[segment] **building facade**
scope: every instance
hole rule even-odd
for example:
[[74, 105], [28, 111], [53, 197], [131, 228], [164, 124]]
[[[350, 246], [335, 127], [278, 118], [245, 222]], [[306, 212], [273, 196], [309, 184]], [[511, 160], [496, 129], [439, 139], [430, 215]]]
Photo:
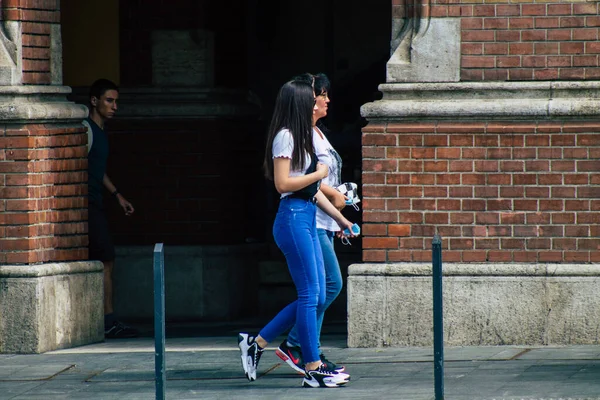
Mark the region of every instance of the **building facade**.
[[363, 224], [362, 252], [342, 250], [350, 266], [347, 295], [349, 344], [353, 346], [428, 344], [430, 329], [428, 290], [431, 240], [435, 232], [443, 237], [448, 306], [446, 338], [451, 343], [596, 343], [599, 306], [593, 287], [597, 285], [600, 129], [598, 99], [600, 18], [597, 2], [557, 1], [384, 1], [366, 5], [359, 1], [309, 1], [301, 6], [271, 0], [201, 1], [149, 1], [1, 0], [0, 58], [1, 178], [0, 219], [0, 352], [38, 352], [102, 340], [102, 266], [87, 259], [86, 138], [83, 126], [87, 88], [96, 77], [109, 77], [121, 86], [118, 117], [107, 127], [112, 148], [108, 174], [136, 208], [136, 217], [126, 221], [114, 208], [107, 210], [117, 245], [116, 305], [127, 316], [151, 316], [151, 249], [155, 242], [164, 242], [174, 270], [167, 277], [167, 315], [176, 320], [223, 320], [239, 318], [254, 308], [227, 294], [250, 282], [261, 288], [258, 294], [240, 293], [260, 304], [275, 296], [284, 300], [290, 294], [281, 275], [280, 260], [268, 240], [274, 201], [260, 170], [266, 124], [277, 88], [295, 73], [326, 71], [335, 87], [329, 122], [332, 141], [345, 160], [344, 178], [361, 184], [363, 213], [352, 217]]
[[600, 148], [598, 36], [599, 30], [598, 2], [487, 1], [429, 2], [394, 1], [392, 54], [387, 66], [387, 83], [380, 86], [384, 99], [364, 105], [361, 111], [370, 122], [363, 130], [363, 264], [351, 266], [349, 288], [349, 343], [356, 346], [427, 345], [432, 341], [431, 243], [435, 234], [442, 236], [445, 283], [445, 340], [451, 344], [541, 344], [598, 343], [598, 299], [595, 288], [598, 283]]

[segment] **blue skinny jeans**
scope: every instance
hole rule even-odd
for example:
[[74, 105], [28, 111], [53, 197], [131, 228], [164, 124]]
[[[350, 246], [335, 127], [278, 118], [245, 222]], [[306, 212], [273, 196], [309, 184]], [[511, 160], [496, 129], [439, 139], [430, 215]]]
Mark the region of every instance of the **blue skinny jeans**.
[[[322, 309], [317, 314], [318, 345], [320, 349], [320, 337], [325, 311], [339, 295], [342, 289], [343, 281], [339, 264], [334, 248], [334, 242], [335, 232], [330, 231], [323, 229], [317, 229], [318, 236], [322, 252], [325, 271], [326, 287], [326, 291], [325, 302]], [[287, 341], [290, 345], [297, 346], [301, 346], [296, 326], [294, 326], [288, 335]]]
[[276, 243], [285, 256], [291, 276], [297, 290], [298, 298], [283, 309], [258, 333], [268, 342], [272, 341], [295, 325], [305, 363], [320, 361], [320, 355], [318, 341], [317, 314], [324, 312], [325, 296], [325, 273], [323, 263], [323, 258], [316, 227], [316, 203], [296, 198], [289, 199], [284, 197], [280, 202], [273, 228], [273, 234]]

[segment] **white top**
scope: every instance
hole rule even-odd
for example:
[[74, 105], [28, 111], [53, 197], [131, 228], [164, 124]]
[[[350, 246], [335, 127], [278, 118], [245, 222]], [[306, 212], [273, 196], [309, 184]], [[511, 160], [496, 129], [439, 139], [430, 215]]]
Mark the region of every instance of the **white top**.
[[87, 145], [87, 149], [88, 155], [90, 151], [93, 143], [93, 132], [91, 126], [88, 121], [84, 119], [82, 122], [82, 124], [86, 127], [87, 131], [88, 142]]
[[[287, 158], [291, 160], [294, 148], [293, 138], [291, 132], [287, 129], [283, 129], [278, 132], [274, 139], [272, 147], [273, 159], [278, 158]], [[305, 175], [311, 163], [311, 158], [308, 153], [305, 158], [305, 168], [302, 170], [294, 170], [290, 169], [290, 177], [300, 176]], [[294, 192], [289, 192], [281, 194], [281, 198], [283, 198], [293, 193]]]
[[[342, 162], [340, 157], [325, 136], [321, 137], [316, 129], [313, 127], [313, 143], [319, 162], [327, 165], [329, 169], [328, 176], [323, 179], [321, 183], [326, 184], [334, 189], [341, 184], [341, 172]], [[337, 223], [323, 211], [318, 207], [316, 216], [317, 224], [317, 228], [335, 232], [341, 230]]]

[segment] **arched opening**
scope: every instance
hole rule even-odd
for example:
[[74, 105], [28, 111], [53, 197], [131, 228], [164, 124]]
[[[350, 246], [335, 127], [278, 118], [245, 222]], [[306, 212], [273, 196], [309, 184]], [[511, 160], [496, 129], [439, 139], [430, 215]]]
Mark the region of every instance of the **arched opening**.
[[[209, 307], [209, 297], [235, 291], [230, 285], [242, 285], [249, 280], [263, 289], [250, 288], [248, 293], [262, 306], [251, 310], [261, 317], [287, 300], [293, 288], [284, 282], [262, 282], [260, 262], [278, 259], [277, 249], [271, 243], [272, 216], [277, 201], [270, 184], [263, 179], [261, 169], [266, 129], [277, 90], [284, 81], [301, 72], [325, 72], [332, 81], [330, 112], [325, 122], [331, 130], [329, 139], [344, 159], [343, 180], [361, 183], [361, 105], [377, 98], [377, 84], [384, 82], [391, 30], [391, 5], [385, 1], [366, 5], [362, 1], [315, 0], [299, 3], [270, 0], [235, 0], [228, 2], [186, 0], [170, 1], [91, 1], [61, 0], [65, 84], [74, 88], [76, 101], [85, 101], [88, 85], [99, 76], [115, 80], [121, 86], [121, 105], [116, 118], [107, 127], [111, 148], [108, 173], [136, 207], [136, 217], [125, 220], [115, 206], [109, 209], [109, 219], [116, 244], [125, 249], [121, 254], [128, 264], [117, 277], [127, 282], [116, 283], [116, 291], [128, 294], [115, 302], [125, 307], [127, 316], [144, 318], [150, 310], [145, 306], [129, 306], [139, 293], [134, 288], [149, 282], [151, 276], [131, 282], [138, 270], [136, 257], [146, 258], [130, 248], [164, 242], [166, 247], [180, 247], [182, 262], [180, 274], [172, 272], [171, 281], [178, 294], [203, 292], [197, 302], [167, 301], [167, 313], [172, 319], [233, 320], [245, 314], [249, 307], [235, 305], [237, 298], [227, 300], [227, 306]], [[197, 247], [213, 246], [214, 262], [234, 265], [229, 269], [212, 266], [197, 276]], [[342, 267], [361, 260], [359, 240], [353, 247], [336, 246]], [[333, 318], [345, 319], [345, 291], [332, 309]], [[203, 312], [175, 312], [175, 307], [187, 304]], [[241, 251], [234, 261], [221, 256]], [[349, 211], [353, 219], [360, 223], [360, 213]], [[239, 249], [255, 246], [251, 256]], [[144, 293], [139, 302], [152, 303]], [[242, 265], [250, 259], [256, 259], [249, 268]], [[239, 281], [230, 277], [242, 270]]]

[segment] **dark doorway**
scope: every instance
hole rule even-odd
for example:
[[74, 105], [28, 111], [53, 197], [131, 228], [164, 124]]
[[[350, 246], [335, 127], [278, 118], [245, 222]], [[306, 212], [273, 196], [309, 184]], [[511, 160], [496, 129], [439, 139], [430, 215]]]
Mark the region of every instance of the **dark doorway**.
[[[267, 259], [280, 257], [271, 237], [272, 217], [278, 201], [271, 184], [263, 178], [261, 168], [266, 130], [278, 88], [293, 76], [305, 72], [325, 72], [332, 82], [331, 101], [325, 123], [331, 131], [327, 137], [343, 158], [342, 180], [361, 183], [361, 129], [365, 122], [360, 116], [360, 105], [378, 98], [377, 86], [385, 81], [385, 65], [388, 58], [391, 29], [391, 1], [366, 2], [359, 0], [309, 0], [302, 2], [271, 0], [172, 0], [133, 0], [114, 2], [109, 10], [98, 0], [82, 1], [62, 0], [64, 55], [66, 85], [73, 86], [81, 101], [85, 101], [87, 74], [90, 67], [81, 50], [103, 39], [102, 29], [118, 30], [118, 40], [111, 34], [112, 47], [94, 61], [93, 71], [103, 71], [102, 59], [121, 88], [120, 111], [107, 127], [111, 148], [108, 173], [136, 207], [136, 218], [124, 220], [115, 205], [109, 212], [109, 221], [118, 246], [148, 246], [161, 241], [168, 246], [237, 246], [249, 244], [265, 244]], [[362, 261], [360, 239], [352, 246], [336, 246], [344, 274], [350, 263]], [[189, 48], [169, 37], [184, 37], [192, 45], [202, 43], [203, 54], [186, 55]], [[345, 291], [330, 314], [345, 321]], [[279, 293], [274, 301], [284, 301], [291, 289], [266, 287], [266, 291]], [[361, 224], [361, 214], [350, 209], [348, 217]], [[149, 300], [128, 298], [117, 300], [117, 305]], [[163, 55], [170, 67], [157, 64], [156, 53]], [[174, 70], [192, 81], [173, 79]], [[142, 315], [140, 308], [132, 307], [129, 315]], [[205, 317], [219, 320], [221, 310]], [[123, 293], [135, 293], [126, 286], [116, 289]], [[231, 309], [225, 315], [232, 320], [238, 317]], [[129, 272], [121, 278], [128, 282], [134, 279]], [[224, 292], [207, 286], [211, 293]], [[106, 14], [96, 14], [95, 9], [106, 10]]]

